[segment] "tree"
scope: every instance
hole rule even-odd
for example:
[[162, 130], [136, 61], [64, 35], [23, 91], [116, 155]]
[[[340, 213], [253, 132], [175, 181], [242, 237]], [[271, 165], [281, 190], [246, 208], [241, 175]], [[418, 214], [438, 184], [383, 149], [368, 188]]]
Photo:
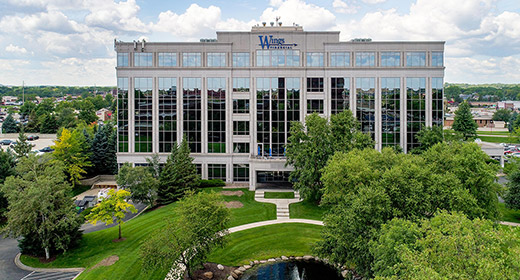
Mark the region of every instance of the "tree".
[[197, 184], [199, 180], [199, 176], [197, 173], [195, 164], [193, 164], [193, 159], [190, 155], [190, 150], [187, 142], [185, 138], [184, 138], [179, 146], [173, 145], [172, 151], [168, 158], [159, 178], [158, 202], [161, 204], [167, 204], [175, 201], [181, 198], [187, 190], [193, 189]]
[[57, 132], [58, 128], [58, 123], [55, 116], [51, 114], [46, 114], [40, 117], [40, 133], [49, 134], [53, 134]]
[[314, 201], [320, 201], [322, 194], [323, 185], [320, 179], [322, 174], [322, 170], [331, 156], [338, 151], [346, 152], [355, 149], [361, 149], [374, 146], [374, 142], [370, 138], [370, 136], [359, 131], [360, 126], [358, 122], [353, 116], [350, 110], [338, 114], [332, 115], [330, 122], [315, 113], [308, 116], [305, 121], [305, 125], [299, 122], [291, 122], [290, 134], [286, 148], [287, 164], [294, 166], [294, 171], [291, 172], [290, 180], [294, 182], [294, 188], [299, 191], [302, 198]]
[[30, 239], [37, 244], [40, 249], [45, 252], [46, 259], [50, 258], [51, 252], [58, 250], [66, 251], [70, 246], [76, 242], [79, 235], [78, 231], [81, 224], [75, 212], [71, 192], [71, 187], [65, 180], [62, 163], [53, 160], [49, 154], [38, 157], [30, 154], [27, 158], [20, 158], [16, 169], [18, 176], [11, 176], [6, 179], [2, 189], [6, 196], [9, 204], [7, 216], [8, 220], [5, 230], [10, 236], [17, 237], [23, 236]]
[[157, 153], [153, 153], [151, 157], [147, 158], [146, 159], [150, 171], [155, 178], [159, 179], [161, 170], [160, 162], [160, 158], [158, 154]]
[[92, 167], [89, 173], [93, 175], [106, 174], [114, 174], [117, 170], [117, 160], [116, 156], [115, 147], [111, 141], [112, 134], [114, 134], [112, 126], [108, 125], [99, 126], [95, 134], [90, 147], [90, 162], [92, 163]]
[[57, 121], [59, 127], [65, 127], [63, 128], [73, 129], [77, 124], [77, 118], [76, 114], [72, 108], [67, 107], [62, 109], [61, 110], [58, 114]]
[[67, 129], [62, 129], [61, 135], [52, 147], [54, 149], [53, 156], [59, 161], [63, 162], [73, 186], [82, 178], [82, 175], [86, 173], [85, 168], [91, 166], [91, 164], [88, 160], [89, 156], [87, 151], [84, 146], [85, 141], [83, 133], [78, 129], [71, 131]]
[[509, 122], [511, 118], [511, 111], [507, 109], [498, 109], [493, 115], [493, 121], [500, 121]]
[[132, 167], [130, 163], [126, 163], [119, 169], [119, 173], [116, 175], [116, 179], [118, 186], [128, 189], [131, 193], [131, 200], [135, 202], [141, 202], [146, 204], [152, 207], [157, 197], [157, 191], [159, 183], [159, 180], [156, 178], [148, 167], [140, 166]]
[[[15, 175], [15, 169], [16, 161], [15, 163], [16, 158], [15, 157], [10, 150], [5, 151], [0, 148], [0, 186], [1, 186], [4, 182], [7, 177]], [[0, 187], [0, 225], [5, 221], [5, 215], [7, 208], [8, 204], [7, 199], [2, 191]]]
[[22, 128], [19, 133], [17, 143], [14, 147], [14, 149], [15, 153], [18, 158], [25, 157], [30, 153], [32, 148], [31, 144], [27, 141], [27, 137], [24, 132], [23, 128]]
[[377, 279], [473, 279], [477, 280], [492, 279], [520, 279], [520, 263], [517, 258], [520, 253], [520, 233], [509, 228], [497, 227], [492, 221], [477, 219], [471, 220], [461, 213], [449, 213], [443, 210], [430, 220], [422, 220], [418, 222], [413, 222], [402, 219], [394, 219], [383, 226], [378, 237], [371, 245], [371, 253], [375, 259], [373, 269]]
[[86, 100], [81, 103], [80, 108], [80, 112], [77, 119], [85, 121], [88, 125], [94, 122], [99, 119], [98, 118], [96, 114], [95, 108], [91, 101]]
[[125, 190], [118, 190], [110, 189], [108, 193], [106, 198], [105, 198], [93, 208], [91, 212], [84, 218], [94, 225], [99, 221], [106, 223], [108, 225], [113, 223], [115, 219], [119, 227], [119, 232], [118, 239], [121, 240], [122, 239], [121, 228], [122, 223], [124, 223], [123, 219], [128, 212], [136, 213], [137, 211], [133, 205], [125, 201], [129, 197], [131, 196], [131, 193]]
[[[140, 250], [140, 255], [145, 269], [150, 270], [158, 268], [168, 268], [175, 261], [185, 266], [189, 278], [193, 279], [193, 271], [198, 265], [202, 264], [212, 250], [225, 244], [226, 229], [230, 219], [230, 211], [225, 206], [219, 194], [215, 193], [198, 193], [188, 192], [188, 194], [180, 201], [175, 209], [177, 219], [170, 221], [166, 229], [156, 234], [150, 239], [144, 242]], [[180, 279], [183, 275], [175, 275]]]
[[54, 112], [54, 98], [45, 98], [45, 100], [44, 98], [40, 104], [39, 103], [36, 109], [36, 116], [39, 120], [42, 116], [46, 115], [51, 114]]
[[35, 103], [28, 101], [27, 102], [23, 102], [25, 103], [20, 107], [20, 115], [23, 117], [25, 117], [29, 115], [34, 111], [32, 110], [36, 110], [37, 106]]
[[5, 133], [14, 133], [18, 132], [18, 128], [12, 114], [9, 114], [5, 119], [2, 125], [2, 132]]
[[472, 116], [471, 111], [469, 104], [465, 101], [459, 105], [459, 108], [455, 112], [454, 122], [452, 127], [454, 131], [460, 132], [463, 136], [464, 140], [472, 139], [476, 137], [476, 133], [478, 126], [474, 120]]
[[395, 217], [416, 221], [423, 218], [431, 218], [440, 209], [463, 212], [471, 218], [482, 217], [498, 219], [497, 193], [501, 189], [495, 182], [496, 166], [486, 162], [488, 158], [475, 143], [438, 143], [421, 155], [395, 153], [392, 149], [386, 148], [380, 152], [370, 149], [352, 151], [348, 153], [339, 152], [332, 156], [323, 172], [322, 180], [324, 185], [323, 204], [331, 205], [331, 209], [324, 219], [323, 240], [319, 242], [316, 250], [319, 255], [341, 265], [353, 265], [357, 272], [367, 277], [371, 276], [374, 258], [369, 252], [369, 243], [375, 239], [382, 225]]
[[442, 126], [436, 126], [429, 127], [424, 127], [417, 133], [415, 137], [419, 141], [420, 145], [419, 147], [415, 148], [410, 152], [415, 153], [421, 153], [427, 150], [433, 146], [438, 143], [445, 142], [449, 143], [455, 141], [462, 141], [462, 136], [460, 133], [453, 130], [444, 130]]
[[520, 170], [518, 167], [518, 163], [515, 163], [516, 167], [508, 176], [507, 190], [505, 193], [504, 197], [504, 201], [506, 205], [508, 208], [520, 210]]

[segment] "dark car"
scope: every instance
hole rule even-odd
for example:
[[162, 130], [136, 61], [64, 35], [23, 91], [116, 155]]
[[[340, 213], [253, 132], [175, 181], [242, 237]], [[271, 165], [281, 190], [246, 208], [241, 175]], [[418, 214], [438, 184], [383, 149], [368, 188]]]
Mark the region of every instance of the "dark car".
[[3, 140], [1, 140], [0, 143], [2, 145], [9, 145], [13, 142], [11, 140], [5, 139]]
[[45, 153], [52, 152], [55, 150], [49, 147], [46, 147], [40, 150], [38, 151]]
[[28, 137], [27, 135], [27, 140], [31, 141], [36, 140], [40, 139], [39, 138], [39, 136], [35, 135], [29, 135]]

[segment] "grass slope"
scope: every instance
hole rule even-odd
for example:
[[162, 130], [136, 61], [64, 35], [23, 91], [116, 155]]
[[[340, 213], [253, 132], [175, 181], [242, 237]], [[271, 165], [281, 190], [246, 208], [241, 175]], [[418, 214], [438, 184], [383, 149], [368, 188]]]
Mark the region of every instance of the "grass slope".
[[484, 136], [478, 135], [477, 138], [478, 138], [485, 142], [498, 143], [508, 143], [515, 144], [520, 143], [517, 138], [518, 137], [506, 137], [488, 136]]
[[228, 244], [223, 248], [218, 249], [213, 252], [207, 260], [212, 262], [236, 266], [249, 263], [249, 261], [266, 259], [275, 257], [286, 256], [300, 256], [312, 254], [312, 247], [320, 238], [321, 226], [306, 224], [291, 223], [287, 224], [281, 224], [265, 226], [234, 233], [230, 235]]
[[323, 220], [323, 216], [329, 208], [327, 207], [319, 206], [311, 202], [305, 201], [295, 203], [289, 205], [290, 211], [290, 219], [296, 219], [296, 218], [300, 219]]
[[[40, 263], [38, 259], [22, 255], [21, 259], [24, 264], [34, 267], [51, 267], [55, 268], [72, 267], [84, 267], [88, 269], [77, 279], [109, 279], [113, 280], [122, 279], [163, 279], [168, 271], [155, 271], [151, 274], [143, 274], [139, 254], [139, 248], [141, 244], [158, 230], [164, 228], [168, 221], [174, 218], [174, 203], [144, 214], [122, 225], [122, 235], [127, 240], [117, 243], [111, 241], [117, 237], [118, 228], [114, 227], [84, 235], [79, 248], [70, 251], [63, 255], [58, 256], [56, 260], [46, 264]], [[276, 219], [276, 208], [274, 204], [265, 204], [254, 201], [254, 193], [243, 189], [244, 195], [240, 196], [222, 196], [227, 201], [237, 200], [244, 204], [243, 208], [231, 209], [231, 218], [230, 227], [248, 223], [270, 219]], [[106, 267], [100, 267], [88, 272], [89, 268], [111, 255], [119, 255], [119, 260], [114, 265]], [[209, 188], [203, 190], [220, 192], [223, 188]]]
[[520, 210], [515, 210], [507, 208], [505, 204], [503, 203], [499, 203], [499, 211], [502, 215], [502, 221], [512, 222], [516, 223], [520, 223]]
[[269, 199], [290, 199], [294, 198], [294, 192], [265, 192], [264, 194], [264, 198]]

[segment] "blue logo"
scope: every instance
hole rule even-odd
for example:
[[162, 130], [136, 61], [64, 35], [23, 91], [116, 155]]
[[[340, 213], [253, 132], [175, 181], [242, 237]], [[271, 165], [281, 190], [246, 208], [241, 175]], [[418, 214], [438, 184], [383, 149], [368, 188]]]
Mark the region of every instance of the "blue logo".
[[265, 36], [259, 35], [260, 42], [259, 46], [261, 46], [263, 50], [264, 49], [291, 49], [296, 46], [298, 45], [294, 43], [292, 44], [285, 43], [285, 39], [283, 38], [275, 38], [274, 39], [272, 35], [267, 36], [266, 34]]

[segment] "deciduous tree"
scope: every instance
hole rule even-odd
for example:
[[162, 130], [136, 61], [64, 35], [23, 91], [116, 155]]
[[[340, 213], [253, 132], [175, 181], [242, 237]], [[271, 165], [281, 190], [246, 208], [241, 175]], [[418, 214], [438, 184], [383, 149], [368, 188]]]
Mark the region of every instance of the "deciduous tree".
[[516, 167], [509, 175], [508, 173], [508, 178], [507, 189], [504, 196], [504, 200], [507, 207], [512, 209], [516, 209], [520, 210], [520, 175], [519, 162], [515, 163]]
[[[9, 149], [5, 151], [0, 148], [0, 186], [2, 185], [7, 177], [15, 175], [15, 171], [16, 159], [13, 153]], [[3, 224], [6, 218], [5, 215], [7, 208], [8, 203], [6, 198], [0, 187], [0, 224]]]
[[86, 173], [85, 168], [90, 166], [91, 164], [88, 160], [89, 156], [87, 151], [84, 146], [85, 141], [84, 136], [78, 129], [71, 131], [67, 129], [62, 129], [61, 135], [52, 147], [54, 149], [53, 156], [59, 161], [63, 162], [73, 186], [82, 178], [82, 175]]
[[[189, 192], [183, 199], [178, 202], [180, 204], [175, 209], [176, 215], [176, 219], [170, 222], [167, 228], [156, 234], [144, 243], [140, 251], [140, 255], [145, 269], [150, 270], [158, 268], [166, 268], [170, 267], [174, 261], [184, 265], [189, 278], [193, 279], [192, 273], [196, 267], [202, 263], [213, 249], [219, 246], [223, 246], [226, 240], [225, 238], [226, 230], [230, 217], [230, 211], [225, 206], [219, 194], [215, 193], [200, 193], [196, 194]], [[180, 280], [183, 275], [174, 275]], [[184, 274], [184, 270], [180, 272]]]
[[131, 192], [131, 200], [135, 202], [141, 202], [152, 206], [157, 198], [157, 191], [159, 183], [159, 179], [155, 178], [152, 172], [148, 167], [140, 166], [132, 167], [130, 163], [126, 163], [119, 169], [119, 173], [116, 175], [116, 179], [118, 186], [123, 187], [127, 189]]
[[323, 185], [320, 179], [322, 174], [322, 170], [331, 156], [338, 151], [346, 152], [355, 149], [362, 149], [368, 147], [373, 147], [374, 143], [369, 136], [359, 131], [360, 126], [357, 120], [353, 117], [352, 112], [348, 110], [338, 114], [332, 115], [330, 122], [315, 113], [308, 116], [305, 121], [305, 125], [299, 122], [291, 122], [290, 134], [286, 148], [287, 164], [294, 166], [294, 170], [291, 174], [290, 178], [294, 183], [294, 188], [299, 191], [302, 198], [314, 201], [320, 201], [322, 194]]
[[119, 232], [118, 239], [121, 240], [122, 239], [121, 228], [122, 223], [124, 223], [123, 219], [128, 212], [136, 213], [137, 211], [134, 206], [126, 201], [131, 195], [130, 191], [122, 190], [116, 190], [112, 189], [107, 193], [107, 197], [105, 198], [93, 208], [89, 214], [84, 218], [94, 225], [99, 221], [106, 223], [108, 225], [114, 223], [114, 218], [119, 228]]
[[60, 250], [66, 251], [71, 244], [77, 241], [80, 222], [75, 212], [72, 198], [70, 185], [66, 182], [63, 171], [64, 165], [60, 162], [54, 161], [50, 155], [44, 155], [40, 157], [31, 155], [20, 159], [16, 169], [18, 176], [11, 176], [6, 179], [2, 189], [6, 196], [9, 204], [7, 216], [8, 220], [5, 230], [10, 236], [30, 238], [34, 242], [45, 252], [45, 257], [49, 260], [51, 251]]
[[450, 214], [444, 210], [430, 220], [422, 220], [418, 222], [413, 222], [402, 219], [394, 219], [383, 226], [377, 239], [372, 242], [370, 251], [375, 259], [373, 269], [377, 279], [473, 279], [477, 280], [492, 279], [520, 279], [520, 263], [518, 259], [520, 252], [520, 236], [519, 231], [503, 227], [498, 227], [492, 221], [477, 219], [471, 220], [461, 213]]

